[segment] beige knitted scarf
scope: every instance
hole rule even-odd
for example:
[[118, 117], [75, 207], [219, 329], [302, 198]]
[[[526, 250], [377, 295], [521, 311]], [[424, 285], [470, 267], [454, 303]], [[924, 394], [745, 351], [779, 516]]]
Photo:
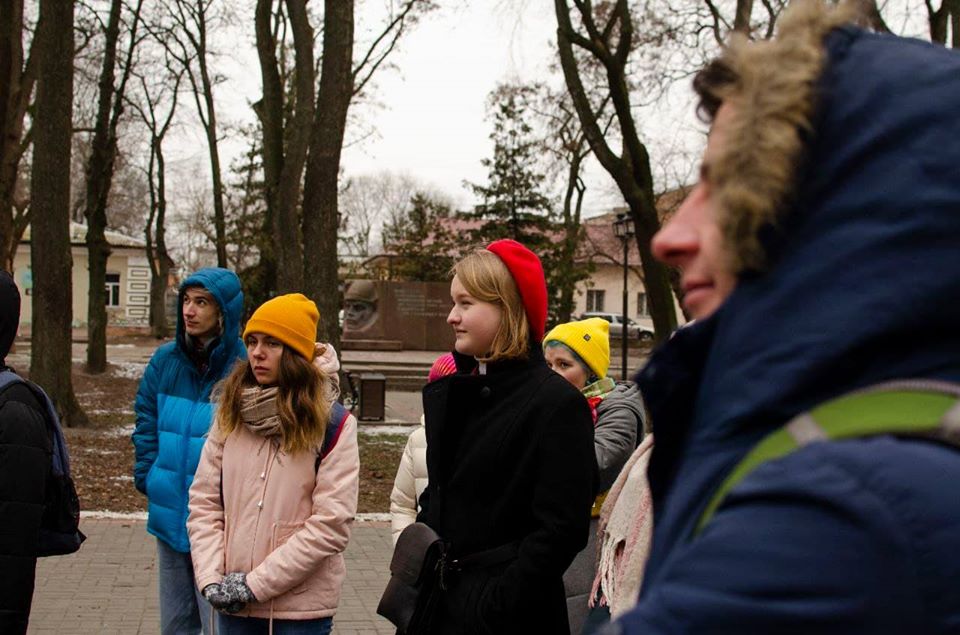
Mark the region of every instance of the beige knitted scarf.
[[651, 546], [653, 522], [652, 502], [646, 475], [653, 443], [653, 434], [648, 434], [627, 462], [605, 499], [601, 512], [598, 530], [599, 535], [598, 566], [589, 603], [592, 608], [600, 591], [599, 605], [609, 605], [614, 620], [636, 604]]
[[279, 437], [282, 432], [277, 400], [278, 396], [278, 387], [264, 388], [257, 386], [243, 389], [241, 393], [241, 417], [245, 426], [252, 432], [263, 437]]

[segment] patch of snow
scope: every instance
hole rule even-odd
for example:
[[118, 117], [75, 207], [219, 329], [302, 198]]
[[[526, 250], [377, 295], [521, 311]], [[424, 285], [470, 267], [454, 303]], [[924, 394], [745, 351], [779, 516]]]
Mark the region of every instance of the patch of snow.
[[147, 512], [115, 512], [102, 510], [96, 511], [81, 511], [79, 516], [83, 519], [108, 519], [131, 520], [143, 521], [147, 520]]
[[355, 519], [359, 522], [375, 522], [390, 521], [392, 516], [388, 513], [358, 513], [355, 515]]
[[143, 375], [146, 363], [123, 361], [114, 363], [115, 368], [113, 372], [114, 376], [129, 379], [140, 379]]
[[130, 424], [128, 425], [115, 427], [103, 431], [102, 435], [106, 437], [127, 437], [131, 435], [135, 429], [135, 424]]
[[415, 426], [403, 425], [390, 425], [364, 424], [358, 427], [358, 434], [368, 436], [391, 435], [409, 435], [415, 428]]
[[121, 475], [112, 477], [111, 476], [111, 480], [125, 482], [133, 482], [135, 478], [131, 475]]
[[78, 448], [77, 451], [89, 454], [107, 455], [111, 455], [120, 454], [120, 452], [116, 450], [105, 449], [95, 448], [85, 447], [87, 448]]

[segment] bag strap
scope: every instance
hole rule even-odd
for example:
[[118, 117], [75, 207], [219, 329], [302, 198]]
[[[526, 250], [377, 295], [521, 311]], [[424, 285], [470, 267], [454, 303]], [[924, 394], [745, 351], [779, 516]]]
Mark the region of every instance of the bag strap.
[[786, 425], [762, 439], [733, 469], [715, 492], [700, 517], [693, 533], [694, 538], [705, 528], [730, 491], [764, 463], [784, 457], [796, 450], [813, 442], [862, 438], [884, 435], [925, 438], [960, 447], [960, 385], [937, 381], [906, 380], [883, 384], [835, 398], [793, 418]]
[[322, 461], [335, 447], [339, 439], [345, 423], [350, 414], [348, 410], [335, 400], [332, 404], [329, 418], [321, 447], [315, 459], [315, 473], [317, 472]]

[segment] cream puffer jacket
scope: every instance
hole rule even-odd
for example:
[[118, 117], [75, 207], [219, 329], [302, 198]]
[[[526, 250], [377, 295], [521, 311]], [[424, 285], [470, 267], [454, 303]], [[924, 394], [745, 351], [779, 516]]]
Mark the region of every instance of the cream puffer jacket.
[[201, 590], [211, 583], [219, 583], [226, 573], [246, 572], [246, 581], [257, 600], [238, 615], [282, 619], [313, 619], [335, 615], [345, 572], [343, 553], [348, 543], [358, 500], [359, 462], [356, 420], [351, 414], [343, 423], [340, 433], [315, 471], [316, 452], [299, 452], [288, 456], [269, 439], [255, 434], [242, 425], [224, 439], [213, 427], [206, 442], [190, 492], [190, 512], [187, 523], [197, 587]]
[[426, 462], [426, 453], [427, 445], [422, 416], [421, 425], [410, 434], [400, 461], [391, 496], [390, 508], [393, 540], [394, 545], [404, 528], [416, 521], [418, 510], [418, 501], [428, 482]]

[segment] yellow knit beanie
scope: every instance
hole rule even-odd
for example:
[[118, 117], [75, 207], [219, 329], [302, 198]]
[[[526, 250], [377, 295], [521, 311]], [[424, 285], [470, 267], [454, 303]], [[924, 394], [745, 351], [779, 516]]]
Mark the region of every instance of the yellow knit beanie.
[[314, 359], [317, 322], [319, 318], [319, 312], [314, 302], [299, 292], [276, 297], [262, 304], [254, 313], [246, 324], [243, 334], [243, 340], [250, 333], [263, 333], [274, 337], [308, 360]]
[[609, 343], [609, 323], [601, 318], [591, 318], [584, 320], [565, 323], [554, 327], [544, 338], [543, 342], [545, 347], [550, 341], [556, 341], [565, 345], [572, 350], [584, 361], [597, 377], [601, 379], [606, 376], [610, 362]]

